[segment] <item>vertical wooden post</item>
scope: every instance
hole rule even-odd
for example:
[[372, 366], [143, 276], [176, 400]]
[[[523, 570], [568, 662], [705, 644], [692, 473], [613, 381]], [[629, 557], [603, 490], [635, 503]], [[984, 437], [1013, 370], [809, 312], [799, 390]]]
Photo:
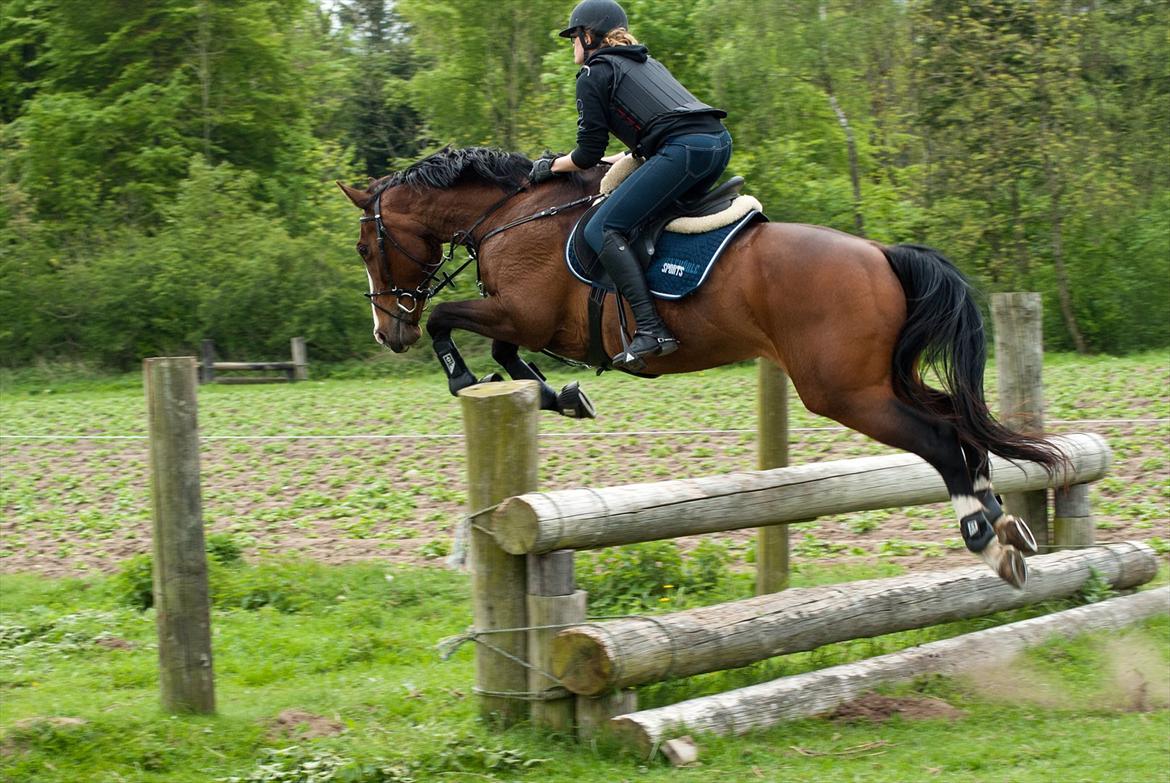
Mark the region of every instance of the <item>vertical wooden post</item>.
[[303, 381], [308, 380], [308, 365], [306, 345], [303, 337], [295, 337], [291, 339], [291, 352], [292, 362], [294, 366], [292, 377], [292, 381]]
[[578, 696], [576, 700], [577, 726], [577, 736], [580, 741], [587, 741], [607, 731], [610, 727], [609, 721], [615, 717], [637, 711], [637, 692], [633, 689], [617, 691], [597, 697]]
[[210, 339], [205, 339], [201, 341], [201, 348], [200, 383], [205, 384], [214, 382], [215, 378], [215, 371], [214, 367], [215, 357], [214, 341]]
[[[503, 499], [536, 489], [538, 472], [537, 426], [539, 411], [539, 385], [533, 381], [515, 381], [475, 385], [459, 392], [464, 417], [470, 513], [478, 515]], [[473, 625], [479, 631], [527, 627], [525, 556], [508, 555], [483, 528], [487, 515], [479, 515], [471, 531], [469, 551], [472, 579]], [[527, 667], [481, 644], [476, 645], [476, 688], [480, 698], [480, 716], [507, 727], [528, 717], [528, 701], [516, 697], [528, 692]], [[527, 657], [527, 640], [525, 631], [485, 635], [484, 641], [524, 662]]]
[[1089, 501], [1089, 484], [1078, 484], [1065, 488], [1059, 487], [1054, 490], [1053, 549], [1069, 549], [1095, 545], [1095, 528]]
[[169, 712], [212, 713], [215, 709], [211, 643], [208, 577], [201, 508], [199, 447], [197, 426], [196, 363], [194, 357], [145, 359], [144, 378], [150, 438], [151, 491], [153, 518], [153, 583], [159, 650], [162, 705]]
[[[1013, 429], [1032, 435], [1042, 435], [1044, 431], [1042, 306], [1040, 293], [1002, 293], [991, 295], [991, 312], [995, 330], [995, 360], [998, 373], [999, 419]], [[1031, 529], [1042, 548], [1052, 543], [1048, 523], [1047, 490], [1005, 494], [1004, 501], [1008, 511], [1024, 519]]]
[[[787, 466], [789, 445], [787, 399], [788, 395], [788, 380], [784, 371], [766, 359], [758, 361], [758, 468], [762, 470]], [[789, 584], [789, 534], [787, 524], [758, 528], [756, 594], [767, 594], [786, 589]]]
[[586, 617], [587, 594], [575, 587], [574, 550], [560, 550], [543, 555], [527, 555], [527, 594], [528, 622], [531, 627], [552, 626], [541, 630], [528, 631], [528, 661], [535, 668], [528, 671], [528, 690], [534, 694], [544, 694], [544, 699], [533, 701], [531, 719], [534, 726], [560, 732], [572, 731], [575, 721], [575, 697], [544, 673], [553, 673], [551, 646], [553, 638], [563, 625], [583, 623]]

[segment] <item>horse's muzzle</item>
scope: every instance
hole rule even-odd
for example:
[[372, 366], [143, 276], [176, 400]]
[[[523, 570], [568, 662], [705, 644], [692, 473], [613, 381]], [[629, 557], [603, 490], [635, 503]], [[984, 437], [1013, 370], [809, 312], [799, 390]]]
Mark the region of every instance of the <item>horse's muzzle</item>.
[[421, 328], [416, 324], [410, 324], [398, 319], [393, 319], [392, 324], [387, 332], [380, 328], [375, 329], [374, 337], [377, 342], [396, 353], [404, 353], [421, 338]]

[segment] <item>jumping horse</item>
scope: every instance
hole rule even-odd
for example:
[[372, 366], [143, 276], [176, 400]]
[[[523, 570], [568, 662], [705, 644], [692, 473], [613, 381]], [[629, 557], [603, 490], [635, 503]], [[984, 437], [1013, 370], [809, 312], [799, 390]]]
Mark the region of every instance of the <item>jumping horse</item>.
[[[1049, 442], [1008, 429], [991, 415], [982, 394], [987, 340], [972, 289], [960, 271], [934, 249], [913, 245], [885, 245], [815, 225], [757, 222], [741, 231], [700, 289], [682, 300], [659, 302], [660, 313], [682, 344], [677, 353], [648, 359], [646, 374], [686, 373], [762, 356], [785, 370], [806, 408], [878, 441], [918, 455], [937, 470], [946, 484], [965, 544], [1009, 584], [1022, 589], [1028, 576], [1024, 555], [1037, 552], [1037, 542], [1023, 521], [1005, 512], [991, 487], [989, 453], [1038, 463], [1054, 474], [1066, 458]], [[590, 288], [570, 275], [564, 260], [564, 245], [574, 223], [597, 195], [603, 167], [532, 186], [527, 177], [533, 162], [521, 155], [488, 148], [445, 149], [361, 190], [338, 183], [352, 203], [364, 211], [357, 248], [369, 279], [375, 341], [399, 353], [418, 341], [422, 316], [434, 294], [452, 281], [455, 247], [463, 246], [477, 269], [480, 299], [435, 304], [426, 326], [453, 393], [479, 381], [467, 368], [450, 337], [458, 328], [491, 337], [493, 357], [513, 379], [537, 379], [542, 385], [542, 407], [572, 416], [592, 416], [591, 405], [573, 384], [558, 394], [518, 352], [518, 346], [584, 362], [589, 345], [588, 304]], [[610, 302], [601, 329], [606, 356], [622, 346], [622, 326]], [[921, 372], [933, 365], [942, 390], [927, 385]]]

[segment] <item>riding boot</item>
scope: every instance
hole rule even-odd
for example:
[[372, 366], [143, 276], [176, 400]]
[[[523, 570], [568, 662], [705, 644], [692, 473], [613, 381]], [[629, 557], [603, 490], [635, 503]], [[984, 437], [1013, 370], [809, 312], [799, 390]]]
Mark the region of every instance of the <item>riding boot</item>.
[[611, 361], [616, 368], [634, 371], [645, 368], [645, 357], [667, 355], [678, 349], [679, 343], [658, 315], [637, 257], [626, 239], [616, 231], [605, 231], [599, 259], [620, 293], [629, 302], [636, 321], [636, 331], [627, 349], [614, 356]]

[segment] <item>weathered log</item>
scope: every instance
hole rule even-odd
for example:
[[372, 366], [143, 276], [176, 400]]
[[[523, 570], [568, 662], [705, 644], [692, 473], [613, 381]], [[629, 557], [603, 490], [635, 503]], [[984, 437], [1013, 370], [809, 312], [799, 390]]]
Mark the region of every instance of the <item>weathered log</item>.
[[1056, 637], [1072, 637], [1086, 632], [1114, 630], [1170, 611], [1170, 587], [1163, 587], [927, 644], [886, 655], [683, 702], [673, 705], [619, 716], [610, 722], [617, 737], [648, 754], [659, 742], [691, 732], [705, 732], [722, 735], [742, 734], [792, 720], [824, 714], [880, 685], [906, 681], [928, 674], [971, 674], [974, 664], [983, 670], [1004, 665], [1021, 650]]
[[[513, 554], [549, 552], [558, 549], [586, 549], [770, 525], [826, 515], [947, 501], [948, 495], [940, 476], [920, 458], [907, 454], [835, 461], [762, 471], [748, 471], [707, 477], [611, 487], [529, 493], [508, 499], [493, 513], [490, 523], [500, 547]], [[1093, 481], [1104, 477], [1112, 457], [1105, 439], [1092, 433], [1051, 438], [1070, 459], [1072, 468], [1052, 478], [1038, 464], [993, 458], [993, 477], [998, 491], [1019, 491]]]
[[1026, 590], [1015, 590], [984, 566], [798, 589], [664, 615], [608, 621], [565, 629], [552, 642], [553, 673], [575, 694], [594, 695], [614, 689], [742, 666], [782, 654], [811, 650], [829, 643], [869, 637], [983, 615], [1075, 594], [1091, 579], [1094, 571], [1114, 589], [1130, 589], [1151, 580], [1159, 565], [1154, 551], [1142, 543], [1128, 542], [1095, 548], [1031, 557]]
[[[528, 703], [522, 699], [528, 690], [526, 632], [501, 630], [527, 627], [526, 582], [526, 559], [503, 552], [492, 538], [474, 526], [470, 536], [470, 558], [472, 577], [472, 614], [476, 630], [491, 633], [488, 640], [492, 646], [477, 645], [475, 658], [480, 717], [507, 727], [529, 717]], [[533, 381], [512, 381], [474, 385], [458, 392], [463, 412], [467, 462], [468, 502], [473, 516], [508, 496], [537, 487], [538, 466], [537, 429], [539, 414], [539, 385]]]
[[143, 370], [150, 440], [150, 476], [153, 525], [153, 583], [163, 708], [169, 712], [214, 713], [215, 703], [208, 574], [201, 501], [196, 379], [197, 368], [194, 357], [145, 359]]

